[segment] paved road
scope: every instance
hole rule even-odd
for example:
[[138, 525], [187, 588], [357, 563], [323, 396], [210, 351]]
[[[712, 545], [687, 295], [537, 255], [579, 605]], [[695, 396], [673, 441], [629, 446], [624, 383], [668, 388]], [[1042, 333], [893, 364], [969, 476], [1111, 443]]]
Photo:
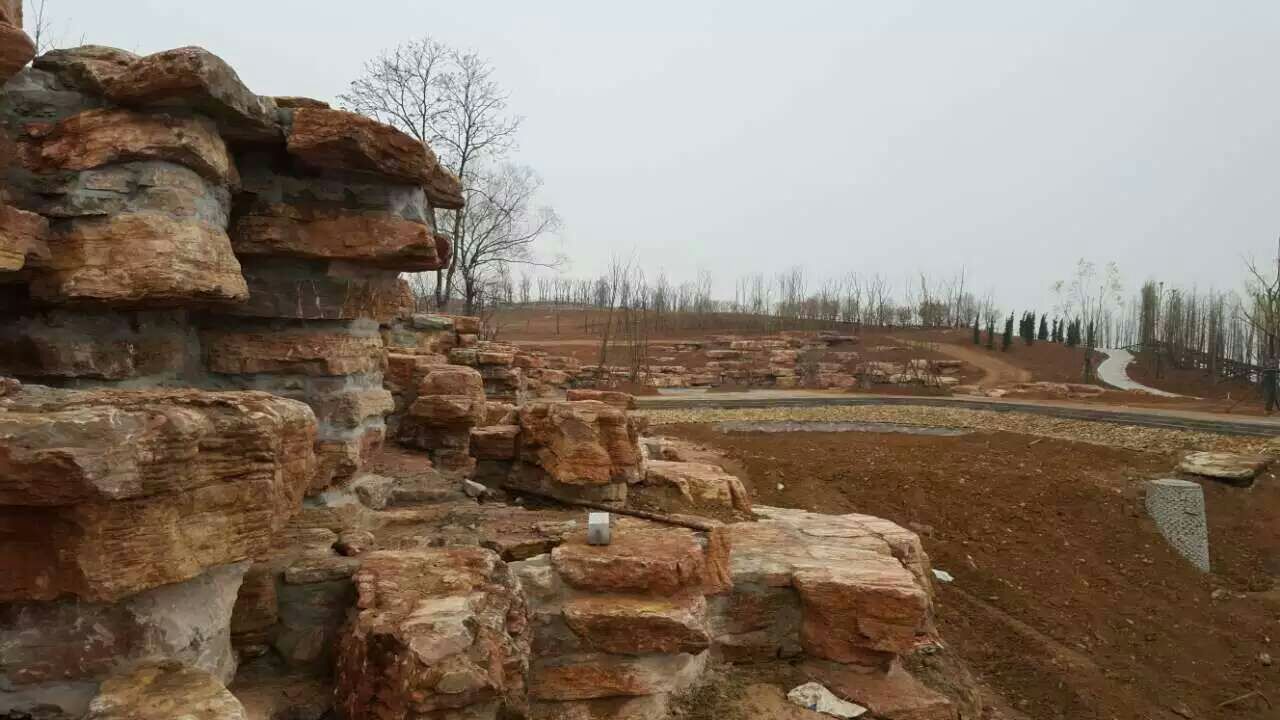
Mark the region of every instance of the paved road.
[[1099, 378], [1102, 382], [1122, 390], [1135, 390], [1158, 396], [1169, 397], [1182, 397], [1181, 395], [1149, 387], [1136, 382], [1129, 378], [1126, 368], [1136, 360], [1128, 350], [1114, 349], [1098, 350], [1107, 356], [1097, 368]]
[[640, 409], [749, 408], [875, 405], [907, 405], [962, 408], [1003, 412], [1020, 412], [1057, 417], [1150, 427], [1159, 427], [1267, 437], [1280, 436], [1280, 419], [1237, 416], [1195, 411], [1039, 400], [995, 399], [961, 396], [935, 397], [894, 396], [808, 391], [757, 390], [741, 392], [712, 393], [695, 389], [682, 389], [677, 391], [663, 391], [663, 395], [637, 397]]

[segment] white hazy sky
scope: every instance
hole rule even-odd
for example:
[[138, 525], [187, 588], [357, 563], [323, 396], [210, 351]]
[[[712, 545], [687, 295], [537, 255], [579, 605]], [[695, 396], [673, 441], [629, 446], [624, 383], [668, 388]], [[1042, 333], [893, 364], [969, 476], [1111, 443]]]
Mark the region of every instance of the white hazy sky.
[[682, 279], [709, 268], [721, 294], [731, 293], [735, 276], [804, 264], [813, 278], [853, 271], [884, 273], [899, 282], [910, 273], [952, 274], [962, 265], [1005, 306], [1048, 305], [1050, 282], [1066, 277], [1077, 258], [1118, 262], [1129, 290], [1150, 276], [1175, 284], [1234, 288], [1240, 283], [1244, 256], [1271, 257], [1280, 228], [1280, 131], [1276, 68], [1280, 66], [1280, 3], [1273, 0], [1032, 0], [780, 2], [688, 0], [673, 2], [422, 0], [46, 0], [65, 45], [84, 40], [145, 53], [183, 45], [201, 45], [229, 60], [255, 92], [333, 99], [359, 72], [363, 61], [400, 41], [427, 34], [450, 45], [473, 48], [491, 60], [516, 112], [526, 118], [516, 159], [537, 169], [566, 225], [560, 241], [576, 276], [599, 272], [613, 254], [636, 254], [647, 268]]

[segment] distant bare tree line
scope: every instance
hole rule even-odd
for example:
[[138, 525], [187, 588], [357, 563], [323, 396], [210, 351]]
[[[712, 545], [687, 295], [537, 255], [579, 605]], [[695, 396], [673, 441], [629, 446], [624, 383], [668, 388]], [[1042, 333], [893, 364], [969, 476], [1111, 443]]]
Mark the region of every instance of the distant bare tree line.
[[499, 278], [496, 296], [509, 304], [608, 309], [616, 305], [650, 313], [655, 329], [675, 329], [685, 327], [733, 327], [764, 332], [800, 327], [845, 326], [955, 328], [971, 325], [975, 316], [994, 318], [1000, 315], [989, 294], [981, 299], [973, 293], [965, 270], [941, 280], [920, 272], [895, 286], [886, 275], [852, 273], [811, 283], [805, 268], [796, 265], [770, 276], [760, 273], [736, 278], [732, 300], [714, 297], [715, 277], [704, 269], [691, 280], [675, 283], [663, 271], [652, 277], [637, 269], [634, 261], [621, 263], [632, 270], [619, 276], [616, 259], [608, 271], [596, 277], [579, 277], [521, 274], [519, 278]]

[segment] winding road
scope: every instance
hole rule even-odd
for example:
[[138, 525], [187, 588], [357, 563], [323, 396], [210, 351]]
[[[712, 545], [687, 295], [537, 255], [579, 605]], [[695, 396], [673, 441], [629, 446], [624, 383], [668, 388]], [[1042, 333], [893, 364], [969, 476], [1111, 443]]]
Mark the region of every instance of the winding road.
[[1136, 360], [1131, 353], [1122, 349], [1105, 349], [1097, 351], [1103, 353], [1106, 357], [1097, 369], [1099, 380], [1117, 389], [1138, 391], [1161, 397], [1182, 397], [1184, 396], [1150, 387], [1136, 382], [1129, 378], [1126, 368]]

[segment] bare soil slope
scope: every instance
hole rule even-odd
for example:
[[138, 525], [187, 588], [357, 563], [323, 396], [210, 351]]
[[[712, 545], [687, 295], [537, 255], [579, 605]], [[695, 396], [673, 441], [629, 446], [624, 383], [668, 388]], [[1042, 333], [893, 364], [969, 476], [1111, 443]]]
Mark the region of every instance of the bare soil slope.
[[1280, 571], [1280, 482], [1265, 474], [1252, 490], [1205, 483], [1215, 574], [1203, 575], [1171, 551], [1144, 515], [1140, 490], [1142, 480], [1171, 475], [1174, 457], [1005, 433], [984, 433], [952, 438], [852, 433], [812, 433], [723, 435], [704, 425], [663, 427], [663, 431], [725, 450], [757, 502], [834, 513], [855, 511], [883, 516], [920, 531], [936, 567], [954, 574], [955, 583], [939, 585], [940, 622], [944, 638], [1011, 706], [1038, 720], [1225, 718], [1260, 720], [1280, 717], [1280, 681], [1280, 595], [1272, 589]]

